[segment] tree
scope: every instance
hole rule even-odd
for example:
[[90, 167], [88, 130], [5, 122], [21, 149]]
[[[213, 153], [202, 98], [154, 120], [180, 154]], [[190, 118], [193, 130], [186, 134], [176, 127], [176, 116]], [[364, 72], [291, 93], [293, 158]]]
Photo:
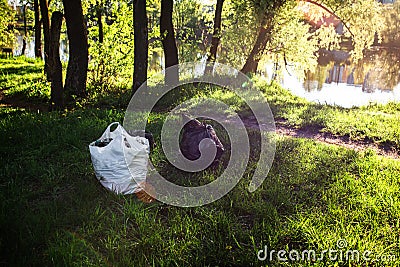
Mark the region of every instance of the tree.
[[39, 6], [39, 2], [38, 0], [34, 0], [34, 17], [35, 25], [34, 23], [35, 41], [35, 47], [34, 45], [35, 56], [36, 58], [40, 58], [42, 57], [41, 44], [41, 26]]
[[50, 55], [49, 60], [52, 66], [50, 75], [52, 78], [51, 85], [51, 89], [50, 110], [58, 110], [62, 108], [63, 106], [62, 68], [59, 51], [60, 37], [63, 15], [60, 11], [56, 11], [52, 13], [51, 22], [50, 41], [51, 39], [50, 48]]
[[99, 43], [103, 43], [104, 39], [104, 35], [103, 26], [102, 18], [103, 8], [101, 6], [99, 1], [97, 1], [96, 4], [96, 15], [98, 26], [98, 33]]
[[254, 4], [254, 8], [261, 10], [261, 21], [258, 32], [256, 40], [250, 53], [241, 71], [246, 74], [256, 72], [261, 55], [266, 47], [267, 43], [271, 38], [271, 31], [273, 27], [272, 23], [275, 13], [277, 13], [280, 7], [285, 4], [285, 1], [272, 0], [270, 1], [264, 2], [256, 0]]
[[22, 9], [23, 23], [24, 34], [23, 39], [23, 44], [21, 52], [21, 55], [25, 55], [26, 45], [26, 40], [28, 36], [27, 33], [27, 20], [26, 15], [27, 5], [25, 2]]
[[241, 71], [242, 72], [246, 74], [256, 72], [260, 58], [262, 53], [265, 49], [267, 42], [271, 37], [272, 26], [270, 22], [267, 22], [272, 20], [269, 18], [268, 20], [266, 17], [264, 21], [259, 27], [257, 38], [255, 43]]
[[51, 67], [49, 64], [49, 59], [48, 61], [49, 56], [50, 30], [50, 22], [49, 18], [48, 1], [46, 0], [39, 0], [40, 7], [41, 19], [43, 27], [44, 47], [44, 60], [45, 62], [44, 71], [47, 75], [48, 82], [49, 81], [51, 81], [51, 78], [49, 74], [48, 74]]
[[172, 14], [174, 30], [175, 30], [175, 36], [178, 53], [178, 57], [180, 61], [195, 61], [200, 59], [199, 55], [203, 55], [205, 51], [201, 49], [199, 45], [202, 41], [202, 34], [204, 27], [202, 24], [204, 20], [204, 12], [202, 12], [201, 7], [198, 0], [175, 0], [174, 3], [173, 14]]
[[[383, 23], [379, 21], [381, 10], [381, 4], [374, 0], [367, 0], [363, 1], [355, 0], [322, 0], [318, 1], [308, 0], [298, 1], [292, 0], [280, 1], [274, 0], [264, 1], [256, 0], [251, 2], [255, 13], [258, 13], [261, 18], [261, 23], [255, 44], [242, 69], [243, 73], [251, 73], [257, 70], [258, 63], [268, 43], [272, 41], [273, 35], [267, 33], [280, 24], [275, 24], [275, 16], [279, 14], [280, 8], [287, 4], [293, 4], [295, 5], [299, 2], [306, 2], [318, 6], [337, 18], [342, 21], [345, 29], [345, 36], [351, 37], [353, 48], [351, 52], [354, 60], [359, 60], [362, 56], [362, 51], [367, 48], [371, 47], [374, 41], [376, 32], [380, 37], [380, 33], [383, 27]], [[324, 29], [315, 33], [321, 37], [319, 39], [320, 47], [327, 46], [326, 48], [332, 49], [331, 44], [339, 38], [336, 32], [327, 33], [330, 29], [327, 27], [320, 27]]]
[[87, 96], [86, 88], [86, 84], [88, 65], [88, 44], [85, 21], [83, 15], [81, 0], [63, 0], [64, 10], [67, 29], [67, 33], [69, 42], [69, 58], [64, 89], [66, 96], [66, 101], [68, 102], [73, 101], [75, 97], [81, 98]]
[[88, 19], [88, 25], [93, 27], [88, 27], [88, 36], [90, 60], [88, 68], [88, 90], [97, 90], [98, 93], [111, 90], [114, 88], [132, 86], [132, 80], [134, 56], [134, 37], [133, 30], [134, 26], [133, 17], [134, 10], [132, 5], [127, 2], [114, 0], [109, 2], [107, 0], [102, 6], [103, 42], [100, 42], [99, 35], [98, 19], [96, 17], [96, 11], [97, 7], [90, 7], [86, 16]]
[[145, 82], [147, 78], [148, 56], [148, 30], [146, 10], [146, 0], [135, 0], [134, 3], [134, 62], [133, 85], [133, 93]]
[[[165, 69], [172, 66], [178, 65], [179, 61], [178, 60], [178, 53], [176, 44], [175, 40], [174, 31], [172, 20], [173, 8], [173, 0], [161, 0], [160, 30], [161, 39], [163, 47], [165, 60]], [[165, 82], [168, 84], [176, 84], [179, 80], [179, 72], [177, 67], [172, 70], [166, 71], [165, 76]]]
[[214, 19], [214, 27], [213, 31], [212, 42], [210, 50], [210, 53], [207, 59], [207, 64], [205, 72], [210, 73], [216, 60], [217, 49], [219, 45], [221, 33], [221, 28], [222, 12], [223, 4], [224, 0], [217, 0]]

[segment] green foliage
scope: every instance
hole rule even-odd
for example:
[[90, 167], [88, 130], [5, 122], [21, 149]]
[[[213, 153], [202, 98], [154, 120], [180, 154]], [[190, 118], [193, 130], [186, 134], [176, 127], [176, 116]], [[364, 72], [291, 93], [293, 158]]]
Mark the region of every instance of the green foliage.
[[[310, 30], [310, 26], [303, 21], [303, 14], [290, 2], [282, 6], [274, 17], [273, 24], [274, 26], [271, 35], [270, 41], [267, 45], [266, 52], [268, 58], [268, 53], [272, 53], [275, 57], [275, 61], [279, 66], [283, 66], [290, 64], [293, 70], [297, 72], [300, 79], [304, 74], [304, 70], [314, 69], [317, 64], [317, 60], [316, 51], [318, 51], [318, 38], [316, 38]], [[275, 74], [279, 77], [282, 75], [283, 68], [279, 68]]]
[[201, 7], [198, 0], [179, 0], [174, 2], [173, 15], [173, 23], [175, 30], [175, 36], [177, 40], [178, 56], [183, 62], [189, 62], [196, 61], [200, 60], [202, 56], [207, 52], [200, 49], [204, 37], [203, 32], [205, 28], [203, 24], [204, 20], [202, 17]]
[[14, 19], [15, 13], [10, 7], [8, 4], [7, 0], [0, 0], [0, 47], [6, 46], [7, 47], [13, 47], [13, 43], [15, 38], [14, 36], [14, 32], [8, 29], [10, 25]]
[[104, 42], [100, 43], [98, 40], [98, 27], [91, 27], [89, 30], [89, 50], [90, 58], [89, 65], [88, 82], [91, 93], [100, 93], [104, 91], [108, 91], [114, 87], [127, 87], [132, 83], [133, 63], [133, 25], [132, 6], [124, 2], [119, 3], [115, 2], [112, 6], [111, 13], [115, 19], [111, 21], [106, 21], [103, 16]]
[[258, 28], [257, 19], [252, 12], [249, 11], [250, 6], [248, 1], [242, 1], [226, 0], [223, 5], [222, 18], [222, 23], [220, 48], [217, 54], [217, 61], [221, 63], [230, 65], [238, 69], [242, 67], [245, 62], [247, 56], [251, 50], [256, 37]]
[[341, 40], [340, 35], [336, 33], [336, 28], [332, 25], [330, 25], [326, 27], [321, 27], [315, 31], [314, 36], [316, 37], [314, 37], [318, 42], [318, 46], [321, 48], [325, 48], [328, 50], [335, 50], [340, 49], [340, 44]]
[[[221, 48], [226, 48], [226, 50], [221, 49], [219, 61], [229, 63], [235, 66], [241, 66], [249, 53], [255, 40], [259, 26], [268, 27], [264, 23], [271, 22], [274, 29], [268, 41], [268, 45], [265, 53], [279, 53], [278, 60], [281, 66], [285, 65], [289, 62], [282, 62], [285, 58], [295, 66], [301, 65], [308, 69], [314, 67], [316, 63], [315, 53], [320, 48], [325, 48], [330, 50], [339, 48], [343, 37], [336, 32], [333, 26], [323, 26], [313, 32], [303, 21], [304, 19], [297, 9], [297, 1], [254, 0], [243, 3], [237, 1], [227, 2], [225, 6], [228, 10], [223, 11], [227, 13], [222, 22], [228, 27], [223, 28], [223, 32]], [[345, 37], [351, 37], [352, 47], [351, 52], [353, 60], [357, 61], [362, 58], [364, 50], [370, 48], [374, 42], [376, 33], [380, 39], [384, 24], [382, 17], [382, 5], [374, 0], [361, 1], [357, 0], [338, 1], [334, 0], [325, 0], [321, 1], [315, 1], [314, 6], [320, 5], [334, 13], [345, 25]]]
[[362, 59], [363, 54], [363, 50], [370, 48], [373, 45], [376, 33], [380, 42], [381, 38], [381, 34], [384, 28], [383, 11], [382, 4], [374, 0], [353, 0], [344, 5], [337, 11], [351, 30], [352, 34], [351, 37], [352, 39], [353, 49], [351, 53], [354, 60]]

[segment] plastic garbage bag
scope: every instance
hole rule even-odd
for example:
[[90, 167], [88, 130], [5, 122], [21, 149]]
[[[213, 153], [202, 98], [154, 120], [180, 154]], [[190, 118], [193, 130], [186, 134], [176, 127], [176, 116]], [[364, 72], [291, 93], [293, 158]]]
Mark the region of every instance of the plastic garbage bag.
[[[99, 139], [89, 144], [89, 148], [92, 162], [95, 172], [97, 178], [104, 187], [118, 194], [129, 194], [136, 193], [142, 190], [141, 184], [144, 184], [146, 180], [147, 166], [149, 155], [149, 141], [144, 137], [129, 135], [125, 129], [117, 121], [110, 124]], [[117, 126], [115, 130], [111, 132], [111, 127], [115, 125]]]
[[[180, 143], [180, 148], [182, 153], [187, 159], [192, 160], [196, 160], [200, 158], [201, 154], [199, 148], [200, 143], [203, 139], [208, 138], [213, 141], [211, 145], [215, 145], [217, 149], [217, 152], [215, 157], [213, 163], [214, 164], [218, 163], [225, 149], [212, 126], [207, 124], [202, 123], [196, 119], [191, 119], [183, 128], [182, 137]], [[182, 115], [188, 119], [189, 119], [186, 115]], [[204, 149], [207, 150], [207, 148]]]

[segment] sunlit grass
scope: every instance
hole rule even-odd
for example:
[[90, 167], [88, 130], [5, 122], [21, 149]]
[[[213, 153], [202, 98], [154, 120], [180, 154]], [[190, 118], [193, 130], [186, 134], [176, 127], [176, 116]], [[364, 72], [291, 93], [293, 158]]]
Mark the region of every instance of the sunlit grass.
[[45, 102], [49, 100], [50, 96], [50, 83], [47, 82], [43, 71], [43, 61], [39, 60], [30, 59], [23, 57], [17, 57], [19, 58], [4, 59], [0, 59], [0, 89], [4, 91], [5, 95], [11, 97], [20, 97], [25, 98], [26, 101]]
[[[247, 189], [257, 161], [253, 154], [242, 179], [232, 191], [221, 199], [205, 207], [181, 208], [158, 203], [145, 204], [137, 200], [135, 196], [117, 196], [105, 190], [97, 181], [91, 165], [88, 144], [99, 137], [109, 123], [124, 120], [124, 107], [128, 98], [128, 89], [118, 99], [103, 94], [99, 101], [87, 102], [85, 107], [61, 112], [39, 113], [13, 108], [0, 108], [0, 222], [0, 263], [12, 266], [82, 266], [261, 266], [398, 266], [400, 262], [400, 198], [400, 162], [375, 155], [369, 150], [361, 153], [335, 146], [317, 143], [312, 140], [276, 137], [277, 147], [273, 165], [265, 181], [257, 191], [250, 193]], [[377, 105], [351, 109], [318, 105], [296, 97], [278, 86], [269, 86], [253, 77], [258, 88], [262, 89], [275, 116], [296, 127], [317, 126], [323, 131], [348, 135], [355, 139], [370, 138], [378, 142], [399, 143], [399, 104]], [[313, 249], [319, 252], [326, 249], [336, 249], [338, 239], [345, 239], [349, 249], [363, 251], [370, 250], [376, 255], [396, 255], [395, 261], [372, 264], [362, 260], [358, 262], [334, 262], [327, 260], [312, 262], [298, 262], [258, 261], [257, 252], [266, 246], [272, 250]], [[214, 87], [198, 87], [190, 86], [181, 90], [182, 94], [166, 96], [165, 102], [160, 103], [159, 111], [150, 114], [147, 129], [153, 133], [158, 144], [161, 140], [159, 136], [169, 105], [195, 97], [194, 104], [203, 96], [211, 96], [230, 105], [233, 110], [244, 112], [246, 108], [242, 100], [233, 94]], [[13, 80], [23, 81], [43, 77], [40, 62], [10, 59], [0, 66], [1, 72], [0, 84], [14, 87], [9, 92], [16, 91], [30, 99], [26, 88]], [[167, 162], [160, 145], [151, 154], [153, 165], [172, 182], [194, 186], [212, 181], [222, 169], [190, 174], [175, 169]], [[258, 147], [257, 132], [249, 131], [253, 149]], [[229, 139], [219, 125], [214, 125], [224, 143]]]
[[[144, 204], [132, 196], [116, 196], [102, 188], [94, 176], [87, 147], [88, 143], [97, 138], [110, 121], [122, 121], [125, 112], [90, 109], [40, 114], [8, 109], [3, 109], [0, 115], [1, 165], [1, 256], [11, 265], [82, 265], [142, 266], [147, 265], [260, 265], [256, 253], [266, 245], [272, 249], [312, 249], [319, 250], [336, 248], [337, 239], [345, 239], [351, 249], [367, 250], [395, 254], [400, 250], [398, 242], [400, 210], [400, 162], [375, 156], [372, 152], [360, 153], [303, 139], [278, 138], [275, 160], [270, 173], [260, 189], [253, 193], [247, 191], [253, 163], [235, 189], [223, 198], [207, 206], [195, 208], [177, 208], [160, 203]], [[181, 172], [174, 171], [164, 160], [161, 150], [157, 148], [152, 156], [153, 163], [173, 181], [184, 181], [186, 176], [208, 182], [213, 173], [208, 172], [187, 176]], [[149, 128], [158, 138], [164, 117], [154, 113], [151, 117]], [[303, 262], [297, 265], [323, 266], [333, 264], [326, 261], [313, 263]], [[264, 264], [279, 265], [276, 260]]]

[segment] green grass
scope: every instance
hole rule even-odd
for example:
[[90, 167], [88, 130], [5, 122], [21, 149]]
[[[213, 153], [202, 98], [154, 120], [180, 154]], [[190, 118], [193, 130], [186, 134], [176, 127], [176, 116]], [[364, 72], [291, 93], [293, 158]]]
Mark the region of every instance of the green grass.
[[[238, 186], [223, 198], [207, 206], [194, 208], [179, 208], [160, 203], [144, 204], [132, 196], [117, 196], [104, 190], [96, 180], [91, 164], [87, 145], [99, 136], [110, 121], [122, 121], [124, 112], [93, 109], [38, 114], [20, 110], [2, 109], [0, 116], [1, 160], [0, 165], [1, 189], [0, 193], [1, 217], [1, 262], [14, 266], [36, 265], [133, 266], [203, 266], [230, 265], [243, 266], [267, 264], [280, 265], [277, 260], [270, 262], [258, 262], [256, 253], [266, 245], [271, 249], [314, 249], [318, 251], [336, 247], [336, 241], [341, 238], [347, 241], [350, 249], [370, 250], [376, 253], [396, 254], [398, 260], [389, 264], [399, 265], [400, 204], [400, 162], [375, 156], [372, 152], [360, 153], [333, 146], [318, 144], [310, 140], [278, 138], [276, 156], [272, 169], [262, 187], [253, 194], [246, 190], [254, 163], [251, 164]], [[182, 172], [172, 170], [168, 164], [162, 163], [163, 156], [159, 150], [155, 150], [153, 158], [156, 166], [174, 182], [190, 177], [205, 181], [212, 179], [213, 173], [205, 172], [190, 176], [182, 176]], [[163, 116], [155, 114], [151, 116], [149, 128], [157, 135], [163, 121]], [[327, 266], [335, 264], [326, 260], [314, 264], [302, 262], [297, 265]], [[348, 265], [343, 261], [340, 266]]]
[[[124, 106], [129, 93], [126, 89], [116, 98], [100, 94], [90, 99], [83, 108], [47, 113], [30, 112], [22, 109], [0, 107], [0, 264], [13, 266], [253, 266], [400, 266], [400, 162], [375, 155], [371, 150], [360, 153], [340, 147], [317, 143], [312, 140], [276, 137], [277, 148], [273, 166], [262, 186], [254, 193], [247, 192], [247, 188], [256, 164], [257, 132], [249, 131], [253, 148], [251, 160], [241, 181], [229, 194], [209, 205], [193, 208], [179, 208], [160, 203], [144, 204], [133, 195], [119, 196], [106, 191], [95, 178], [87, 144], [99, 137], [109, 123], [124, 120], [124, 109], [109, 108]], [[298, 127], [312, 126], [332, 133], [348, 135], [355, 139], [369, 138], [375, 141], [399, 145], [399, 104], [378, 105], [349, 109], [318, 105], [299, 98], [276, 86], [267, 86], [260, 78], [254, 78], [256, 85], [263, 90], [276, 117], [286, 119], [288, 124]], [[0, 84], [9, 95], [18, 94], [29, 100], [48, 101], [48, 88], [41, 71], [42, 63], [23, 59], [0, 60]], [[329, 261], [327, 256], [321, 261], [280, 262], [275, 255], [272, 261], [258, 261], [257, 252], [267, 246], [269, 250], [314, 250], [319, 253], [326, 249], [336, 249], [338, 239], [345, 239], [348, 244], [347, 249], [363, 251], [370, 250], [376, 255], [395, 255], [395, 261], [379, 262]], [[188, 174], [171, 167], [159, 146], [152, 153], [151, 158], [158, 171], [177, 184], [198, 185], [207, 183], [216, 178], [222, 169]], [[209, 88], [196, 95], [211, 96], [229, 103], [236, 110], [245, 110], [246, 106], [235, 96], [214, 88]], [[149, 119], [148, 128], [158, 141], [167, 108], [165, 102]], [[194, 87], [188, 87], [179, 96], [173, 95], [167, 96], [166, 103], [185, 100], [196, 94]], [[216, 124], [216, 129], [224, 142], [228, 140], [226, 134]], [[28, 86], [36, 80], [39, 90], [33, 90]]]
[[30, 59], [23, 57], [13, 57], [15, 58], [4, 59], [0, 59], [0, 89], [4, 91], [5, 95], [9, 97], [22, 97], [26, 101], [38, 103], [47, 102], [50, 98], [50, 83], [47, 82], [43, 72], [43, 61], [39, 60]]

